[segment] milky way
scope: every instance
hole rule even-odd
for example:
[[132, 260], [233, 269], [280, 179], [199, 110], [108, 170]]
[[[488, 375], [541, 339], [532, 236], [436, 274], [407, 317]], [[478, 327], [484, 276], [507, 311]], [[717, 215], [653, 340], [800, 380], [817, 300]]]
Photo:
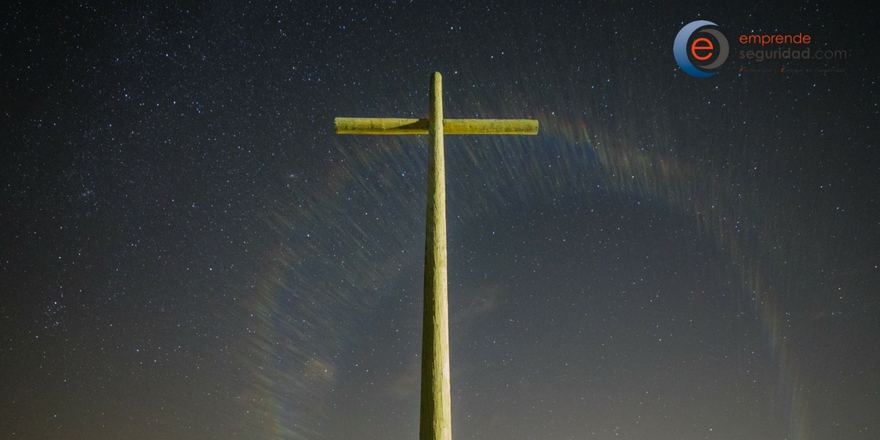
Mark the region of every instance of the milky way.
[[[444, 76], [444, 114], [450, 118], [532, 118], [541, 122], [539, 136], [446, 136], [453, 438], [869, 439], [878, 433], [880, 244], [877, 63], [866, 33], [877, 13], [831, 5], [726, 8], [690, 5], [465, 2], [433, 5], [390, 1], [371, 4], [237, 2], [162, 7], [101, 4], [3, 6], [2, 85], [2, 249], [0, 438], [416, 438], [418, 430], [421, 314], [428, 136], [338, 136], [333, 131], [334, 116], [426, 118], [429, 75], [436, 70]], [[676, 65], [671, 45], [681, 27], [694, 20], [711, 20], [731, 43], [730, 58], [709, 78], [692, 78]], [[815, 48], [847, 50], [843, 59], [758, 61], [739, 57], [738, 34], [809, 33]]]

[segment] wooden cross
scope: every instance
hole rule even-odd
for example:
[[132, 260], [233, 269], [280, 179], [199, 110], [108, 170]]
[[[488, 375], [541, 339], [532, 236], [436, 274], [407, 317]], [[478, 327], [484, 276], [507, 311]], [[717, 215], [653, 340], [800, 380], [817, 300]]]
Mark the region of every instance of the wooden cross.
[[535, 135], [538, 131], [538, 120], [443, 119], [441, 74], [436, 72], [431, 77], [428, 119], [376, 118], [335, 118], [336, 134], [372, 134], [387, 135], [410, 134], [429, 134], [429, 161], [424, 285], [423, 328], [421, 381], [420, 426], [419, 440], [451, 440], [451, 419], [447, 282], [446, 194], [445, 185], [444, 134], [504, 134]]

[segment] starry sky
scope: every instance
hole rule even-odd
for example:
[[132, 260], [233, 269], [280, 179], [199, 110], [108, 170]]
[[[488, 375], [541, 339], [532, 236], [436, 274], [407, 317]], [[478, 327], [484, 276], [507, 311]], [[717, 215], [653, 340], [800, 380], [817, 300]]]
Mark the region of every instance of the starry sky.
[[[444, 113], [449, 118], [531, 118], [541, 123], [538, 136], [446, 136], [453, 437], [459, 439], [873, 439], [880, 435], [880, 149], [876, 8], [826, 1], [709, 5], [699, 2], [378, 1], [374, 2], [220, 1], [206, 2], [11, 2], [0, 9], [0, 198], [0, 437], [11, 439], [353, 439], [417, 438], [428, 136], [336, 136], [334, 116], [427, 118], [429, 76], [443, 73]], [[688, 76], [673, 59], [672, 43], [682, 26], [696, 20], [711, 20], [730, 42], [730, 58], [709, 79]], [[746, 59], [739, 34], [810, 34], [810, 49], [845, 52], [833, 59]]]

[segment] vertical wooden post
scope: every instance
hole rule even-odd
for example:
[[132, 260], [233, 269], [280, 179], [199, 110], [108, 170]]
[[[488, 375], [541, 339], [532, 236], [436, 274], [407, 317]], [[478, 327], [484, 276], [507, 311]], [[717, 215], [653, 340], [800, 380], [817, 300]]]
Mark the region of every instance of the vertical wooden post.
[[444, 132], [448, 134], [503, 134], [534, 135], [538, 133], [538, 120], [443, 119], [441, 75], [435, 71], [431, 78], [428, 119], [385, 118], [335, 118], [337, 134], [422, 135], [429, 134], [429, 157], [425, 263], [420, 418], [419, 440], [451, 440], [451, 410], [448, 318], [447, 275], [446, 200], [444, 150]]
[[424, 294], [420, 420], [419, 440], [451, 440], [451, 413], [447, 281], [447, 258], [444, 145], [441, 74], [435, 71], [431, 78], [428, 130], [429, 140], [429, 159]]

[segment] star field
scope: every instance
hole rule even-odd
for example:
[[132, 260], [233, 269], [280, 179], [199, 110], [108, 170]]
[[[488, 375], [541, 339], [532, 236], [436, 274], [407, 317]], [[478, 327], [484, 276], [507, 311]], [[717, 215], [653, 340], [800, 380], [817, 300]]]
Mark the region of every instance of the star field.
[[[446, 136], [453, 437], [489, 439], [872, 439], [878, 435], [880, 335], [880, 172], [877, 57], [871, 42], [876, 10], [830, 2], [727, 6], [615, 2], [397, 2], [187, 2], [177, 5], [106, 2], [14, 3], [0, 8], [1, 223], [0, 242], [0, 437], [14, 439], [271, 439], [416, 438], [418, 429], [427, 154], [427, 136], [338, 136], [333, 131], [333, 117], [427, 117], [429, 74], [443, 73], [444, 113], [449, 118], [526, 118], [540, 120], [539, 136]], [[671, 50], [677, 31], [693, 20], [712, 20], [731, 43], [731, 56], [713, 78], [694, 78], [679, 69]], [[739, 33], [799, 33], [810, 33], [814, 50], [846, 50], [843, 59], [757, 60], [740, 57]]]

